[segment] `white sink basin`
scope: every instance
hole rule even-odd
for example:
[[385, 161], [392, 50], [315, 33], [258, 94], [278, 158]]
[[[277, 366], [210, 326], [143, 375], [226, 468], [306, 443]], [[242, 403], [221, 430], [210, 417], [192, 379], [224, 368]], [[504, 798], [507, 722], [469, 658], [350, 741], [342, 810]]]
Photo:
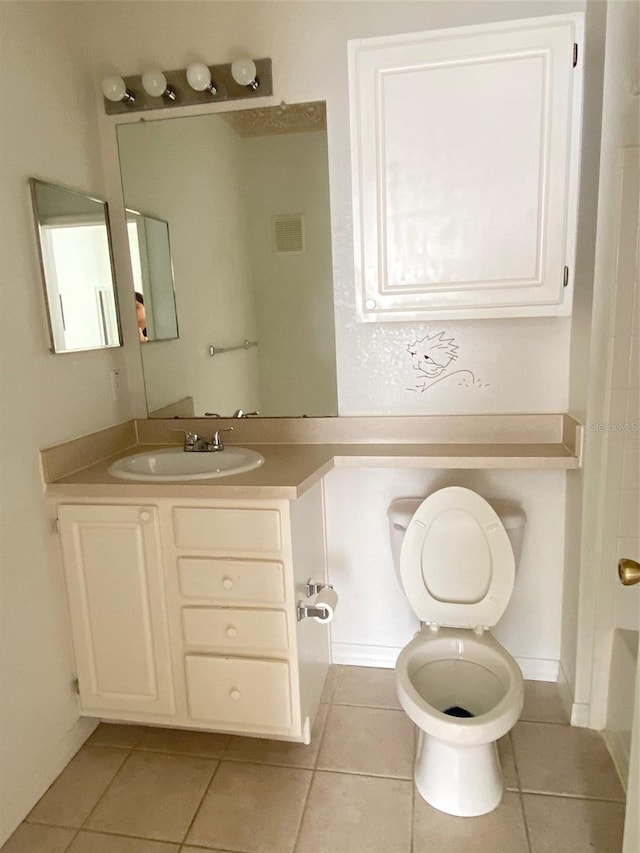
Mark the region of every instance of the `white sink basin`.
[[264, 457], [258, 452], [243, 447], [227, 447], [221, 452], [184, 452], [182, 448], [153, 451], [136, 454], [122, 458], [111, 465], [107, 472], [114, 477], [129, 480], [157, 482], [183, 480], [197, 480], [223, 477], [249, 471], [258, 467], [264, 463]]

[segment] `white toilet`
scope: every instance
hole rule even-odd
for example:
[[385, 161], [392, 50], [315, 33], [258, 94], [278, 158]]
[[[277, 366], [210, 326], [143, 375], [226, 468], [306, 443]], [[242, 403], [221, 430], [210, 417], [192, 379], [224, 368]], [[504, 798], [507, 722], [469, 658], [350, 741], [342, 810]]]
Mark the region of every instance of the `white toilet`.
[[489, 502], [467, 488], [451, 487], [439, 490], [425, 499], [396, 499], [389, 508], [392, 552], [402, 588], [423, 627], [399, 655], [396, 665], [396, 688], [401, 705], [419, 730], [414, 772], [417, 789], [425, 800], [440, 811], [457, 816], [477, 816], [493, 810], [502, 800], [503, 784], [496, 741], [514, 727], [523, 705], [523, 678], [518, 664], [488, 630], [499, 621], [510, 599], [515, 579], [515, 561], [519, 556], [525, 517], [521, 509], [502, 501]]

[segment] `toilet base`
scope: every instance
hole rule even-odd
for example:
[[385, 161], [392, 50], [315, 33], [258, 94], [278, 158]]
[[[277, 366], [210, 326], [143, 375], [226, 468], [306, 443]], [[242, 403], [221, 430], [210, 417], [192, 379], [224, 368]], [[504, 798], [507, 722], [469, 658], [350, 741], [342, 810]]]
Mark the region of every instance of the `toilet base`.
[[503, 780], [496, 742], [467, 746], [452, 744], [436, 739], [419, 731], [414, 773], [415, 783], [418, 791], [425, 801], [438, 810], [448, 814], [467, 817], [485, 814], [498, 807], [503, 795]]

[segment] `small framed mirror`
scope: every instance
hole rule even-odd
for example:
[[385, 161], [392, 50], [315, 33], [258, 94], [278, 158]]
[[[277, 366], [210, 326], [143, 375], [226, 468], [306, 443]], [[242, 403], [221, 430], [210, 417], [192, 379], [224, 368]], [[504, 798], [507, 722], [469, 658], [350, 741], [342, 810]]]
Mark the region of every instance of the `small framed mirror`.
[[73, 190], [31, 178], [30, 184], [43, 279], [52, 352], [60, 353], [122, 346], [121, 328], [115, 289], [115, 279], [106, 202]]
[[[140, 342], [177, 339], [179, 335], [176, 308], [173, 271], [169, 234], [169, 223], [163, 219], [127, 208], [126, 213], [132, 271], [137, 306], [143, 305], [144, 326], [139, 323]], [[141, 313], [138, 308], [139, 318]]]

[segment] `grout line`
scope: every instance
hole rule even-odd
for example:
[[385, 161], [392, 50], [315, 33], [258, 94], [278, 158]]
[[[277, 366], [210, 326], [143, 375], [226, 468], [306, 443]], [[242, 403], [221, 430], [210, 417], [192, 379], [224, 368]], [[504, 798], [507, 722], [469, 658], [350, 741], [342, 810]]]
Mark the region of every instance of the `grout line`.
[[303, 806], [300, 817], [297, 830], [291, 850], [291, 853], [295, 853], [297, 847], [299, 842], [304, 821], [310, 797], [312, 787], [315, 779], [316, 772], [314, 768], [311, 772], [311, 775]]
[[197, 806], [194, 811], [191, 821], [189, 823], [181, 842], [177, 842], [182, 846], [186, 843], [186, 840], [191, 830], [204, 801], [211, 788], [214, 779], [222, 763], [222, 759], [216, 761], [212, 774], [199, 801]]
[[101, 802], [105, 795], [121, 772], [129, 760], [134, 748], [130, 748], [124, 760], [97, 800], [93, 807], [89, 812], [81, 825], [81, 829], [84, 829], [88, 821], [94, 813], [98, 806]]
[[63, 853], [68, 853], [75, 840], [81, 831], [82, 830], [78, 829], [76, 831], [70, 840], [68, 845], [63, 849], [65, 850], [61, 852]]
[[614, 798], [591, 795], [538, 791], [524, 788], [521, 792], [523, 794], [545, 797], [552, 797], [568, 799], [581, 800], [591, 802], [599, 802], [610, 803], [625, 806], [627, 801]]

